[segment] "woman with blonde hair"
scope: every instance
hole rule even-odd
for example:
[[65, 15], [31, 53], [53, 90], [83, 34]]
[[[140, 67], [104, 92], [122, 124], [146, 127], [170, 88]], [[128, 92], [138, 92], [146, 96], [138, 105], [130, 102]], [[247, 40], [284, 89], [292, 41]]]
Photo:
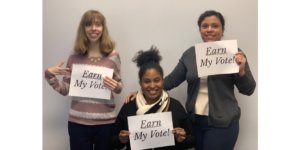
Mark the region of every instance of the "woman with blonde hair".
[[[116, 118], [114, 98], [113, 93], [120, 93], [123, 86], [121, 81], [120, 70], [121, 63], [119, 54], [115, 49], [115, 44], [110, 38], [106, 24], [106, 19], [99, 11], [93, 10], [89, 10], [83, 14], [79, 25], [74, 48], [74, 54], [69, 57], [65, 68], [62, 67], [63, 63], [48, 68], [45, 72], [45, 77], [48, 82], [56, 91], [65, 96], [69, 94], [70, 79], [71, 69], [73, 64], [82, 64], [105, 67], [113, 69], [113, 78], [105, 77], [103, 78], [104, 86], [112, 91], [111, 99], [109, 100], [73, 96], [69, 112], [68, 127], [71, 150], [91, 150], [110, 149], [110, 145], [111, 129]], [[58, 80], [57, 75], [63, 75], [62, 81]]]

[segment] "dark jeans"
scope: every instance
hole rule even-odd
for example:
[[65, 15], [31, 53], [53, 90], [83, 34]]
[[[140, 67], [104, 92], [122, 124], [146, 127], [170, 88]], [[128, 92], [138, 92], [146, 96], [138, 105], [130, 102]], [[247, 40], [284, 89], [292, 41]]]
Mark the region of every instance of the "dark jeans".
[[71, 150], [109, 150], [111, 145], [111, 139], [112, 133], [111, 133], [113, 125], [114, 124], [96, 125], [84, 125], [71, 122], [68, 122], [68, 128], [70, 140], [70, 144]]
[[238, 137], [239, 129], [239, 121], [237, 120], [232, 121], [230, 125], [226, 128], [222, 128], [212, 127], [208, 125], [208, 118], [209, 117], [205, 116], [196, 115], [195, 124], [194, 122], [194, 127], [196, 142], [196, 150], [233, 150]]

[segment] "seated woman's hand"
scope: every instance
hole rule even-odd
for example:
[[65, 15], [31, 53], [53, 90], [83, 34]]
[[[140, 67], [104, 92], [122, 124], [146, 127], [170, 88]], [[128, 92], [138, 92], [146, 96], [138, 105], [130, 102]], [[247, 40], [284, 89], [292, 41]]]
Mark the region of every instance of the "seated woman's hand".
[[185, 140], [186, 138], [186, 133], [184, 129], [182, 128], [174, 128], [172, 131], [172, 132], [174, 135], [177, 142], [181, 142]]
[[119, 138], [120, 142], [124, 144], [128, 143], [129, 139], [129, 133], [130, 135], [129, 131], [125, 130], [121, 130], [119, 134]]

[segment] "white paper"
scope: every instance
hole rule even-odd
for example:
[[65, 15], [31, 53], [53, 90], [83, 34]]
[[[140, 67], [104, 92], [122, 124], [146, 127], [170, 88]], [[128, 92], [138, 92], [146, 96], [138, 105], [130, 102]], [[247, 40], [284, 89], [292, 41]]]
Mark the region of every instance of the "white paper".
[[198, 76], [201, 77], [210, 75], [223, 74], [237, 73], [239, 69], [239, 68], [235, 60], [234, 54], [238, 52], [237, 41], [238, 40], [225, 40], [221, 41], [211, 42], [200, 43], [195, 45], [195, 47], [197, 66]]
[[111, 92], [111, 90], [105, 87], [103, 81], [103, 77], [107, 76], [112, 78], [113, 74], [113, 69], [108, 68], [104, 67], [95, 66], [82, 64], [73, 64], [72, 67], [71, 81], [70, 83], [69, 96], [74, 96], [83, 97], [94, 98], [105, 99], [110, 100]]
[[162, 113], [156, 113], [144, 115], [132, 116], [128, 117], [128, 123], [130, 135], [130, 141], [131, 149], [136, 150], [161, 147], [175, 145], [174, 136], [173, 132], [172, 134], [173, 125], [171, 112], [164, 112]]

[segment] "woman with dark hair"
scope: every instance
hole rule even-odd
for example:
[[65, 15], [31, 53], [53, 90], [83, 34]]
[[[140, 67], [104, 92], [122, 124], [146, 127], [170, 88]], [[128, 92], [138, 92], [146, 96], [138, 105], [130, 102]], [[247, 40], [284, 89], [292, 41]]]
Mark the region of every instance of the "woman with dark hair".
[[127, 117], [131, 116], [163, 112], [171, 112], [172, 116], [173, 124], [174, 128], [172, 132], [175, 138], [175, 146], [170, 146], [158, 148], [163, 150], [174, 149], [180, 150], [187, 149], [193, 147], [194, 140], [191, 134], [191, 124], [184, 108], [180, 103], [180, 102], [170, 97], [168, 93], [163, 90], [163, 70], [158, 62], [162, 59], [157, 49], [151, 46], [151, 49], [147, 51], [139, 51], [135, 57], [133, 58], [133, 62], [135, 62], [139, 68], [139, 72], [138, 73], [141, 90], [139, 90], [135, 99], [135, 100], [123, 105], [117, 117], [115, 125], [113, 141], [113, 145], [117, 148], [122, 148], [126, 145], [126, 149], [131, 149], [129, 139], [128, 122]]
[[[193, 122], [197, 150], [233, 150], [238, 137], [239, 130], [240, 108], [234, 93], [234, 87], [236, 87], [241, 94], [250, 96], [254, 91], [256, 87], [256, 83], [253, 77], [245, 55], [239, 48], [238, 51], [235, 55], [235, 60], [239, 67], [239, 73], [225, 74], [211, 75], [199, 78], [197, 70], [195, 50], [195, 46], [192, 46], [183, 53], [178, 63], [171, 73], [164, 78], [164, 86], [165, 90], [170, 90], [178, 86], [186, 80], [188, 84], [187, 89], [186, 109], [189, 116]], [[201, 14], [197, 22], [203, 42], [209, 42], [220, 41], [224, 33], [225, 27], [225, 21], [222, 14], [213, 10], [209, 10]], [[130, 97], [134, 97], [132, 93], [124, 100], [128, 102]]]
[[[170, 90], [179, 85], [186, 80], [188, 84], [188, 95], [186, 103], [186, 108], [194, 123], [193, 123], [196, 136], [196, 150], [233, 150], [238, 137], [239, 129], [240, 108], [239, 108], [237, 100], [234, 93], [234, 87], [235, 85], [240, 93], [246, 95], [250, 95], [255, 91], [256, 84], [249, 67], [245, 54], [239, 49], [235, 56], [235, 60], [239, 66], [239, 73], [212, 75], [199, 78], [198, 76], [195, 55], [195, 47], [193, 46], [184, 52], [177, 65], [171, 73], [167, 76], [165, 78], [164, 86], [166, 90]], [[222, 14], [213, 10], [209, 10], [200, 15], [198, 22], [199, 29], [203, 42], [207, 42], [220, 41], [223, 35], [225, 28], [225, 21]]]

